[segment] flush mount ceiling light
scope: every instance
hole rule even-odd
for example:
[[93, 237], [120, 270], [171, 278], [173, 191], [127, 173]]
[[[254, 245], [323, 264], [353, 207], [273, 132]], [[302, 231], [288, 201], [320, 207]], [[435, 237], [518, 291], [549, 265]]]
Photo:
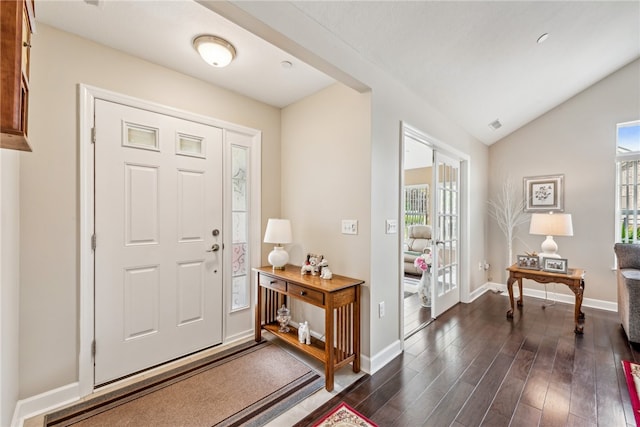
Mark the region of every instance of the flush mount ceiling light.
[[202, 35], [195, 38], [193, 42], [193, 45], [205, 62], [215, 67], [221, 68], [229, 65], [236, 55], [236, 51], [233, 45], [223, 38], [211, 35]]

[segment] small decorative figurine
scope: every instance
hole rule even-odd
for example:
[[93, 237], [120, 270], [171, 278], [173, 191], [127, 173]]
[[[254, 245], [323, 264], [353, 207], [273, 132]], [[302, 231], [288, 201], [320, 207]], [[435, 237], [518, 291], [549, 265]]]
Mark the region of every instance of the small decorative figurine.
[[320, 277], [323, 279], [331, 279], [332, 277], [332, 273], [328, 266], [327, 266], [323, 268], [322, 269]]
[[323, 256], [309, 253], [304, 264], [301, 268], [301, 274], [303, 275], [309, 273], [313, 275], [318, 275], [320, 270], [319, 271], [319, 266], [323, 260]]
[[308, 323], [306, 320], [305, 322], [300, 324], [299, 326], [298, 333], [299, 342], [302, 343], [310, 344], [310, 332], [309, 328]]

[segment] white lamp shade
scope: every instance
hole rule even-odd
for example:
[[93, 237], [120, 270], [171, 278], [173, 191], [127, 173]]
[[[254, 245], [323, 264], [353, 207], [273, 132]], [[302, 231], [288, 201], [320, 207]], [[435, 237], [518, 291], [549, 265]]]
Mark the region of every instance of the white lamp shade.
[[570, 214], [534, 213], [531, 217], [529, 234], [551, 236], [573, 236], [572, 218]]
[[291, 225], [289, 219], [269, 219], [267, 225], [265, 232], [264, 241], [266, 243], [283, 244], [287, 244], [292, 242], [292, 238]]
[[194, 47], [198, 52], [204, 61], [215, 67], [221, 68], [230, 64], [235, 57], [236, 53], [235, 48], [227, 41], [218, 37], [210, 35], [204, 35], [196, 38], [193, 43]]
[[561, 258], [557, 253], [558, 245], [553, 239], [553, 236], [573, 236], [572, 218], [570, 214], [536, 213], [531, 215], [530, 230], [530, 234], [547, 236], [541, 247], [542, 252], [539, 255], [540, 259], [547, 258]]

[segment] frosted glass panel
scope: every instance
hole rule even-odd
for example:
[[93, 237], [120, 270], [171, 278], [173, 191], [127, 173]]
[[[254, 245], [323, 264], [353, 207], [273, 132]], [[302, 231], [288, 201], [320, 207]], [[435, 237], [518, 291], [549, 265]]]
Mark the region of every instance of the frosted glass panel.
[[204, 149], [203, 138], [181, 134], [177, 134], [177, 154], [188, 155], [198, 157], [205, 157]]
[[233, 215], [233, 243], [243, 243], [247, 242], [247, 214], [244, 212], [233, 212], [232, 217]]
[[249, 288], [248, 283], [249, 283], [247, 274], [242, 276], [238, 276], [233, 278], [232, 289], [232, 310], [235, 310], [248, 307], [249, 305]]
[[124, 145], [156, 150], [159, 148], [158, 141], [158, 130], [154, 128], [124, 122], [125, 134], [125, 140]]
[[247, 149], [243, 147], [238, 147], [234, 146], [232, 149], [232, 209], [235, 211], [245, 211], [247, 208], [247, 171], [246, 167], [247, 163]]
[[248, 201], [248, 173], [247, 168], [249, 153], [249, 147], [231, 145], [231, 175], [232, 193], [231, 197], [232, 223], [232, 292], [231, 311], [250, 307], [249, 278], [247, 274], [249, 267], [248, 226], [249, 222]]
[[247, 250], [247, 244], [234, 244], [233, 247], [232, 262], [233, 276], [241, 275], [246, 274], [247, 270], [247, 266], [246, 264], [247, 260], [246, 256]]

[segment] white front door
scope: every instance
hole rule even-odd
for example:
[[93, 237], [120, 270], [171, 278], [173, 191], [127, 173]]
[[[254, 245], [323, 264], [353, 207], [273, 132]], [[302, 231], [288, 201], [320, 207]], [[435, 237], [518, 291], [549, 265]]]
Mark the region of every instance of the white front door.
[[95, 103], [95, 232], [96, 238], [95, 261], [95, 385], [101, 384], [222, 342], [222, 224], [222, 129], [98, 99]]
[[432, 226], [433, 236], [433, 245], [432, 250], [433, 256], [432, 281], [432, 318], [438, 316], [460, 301], [460, 265], [459, 261], [460, 251], [459, 237], [460, 231], [460, 162], [434, 150], [433, 185], [435, 189], [432, 194], [435, 215]]

